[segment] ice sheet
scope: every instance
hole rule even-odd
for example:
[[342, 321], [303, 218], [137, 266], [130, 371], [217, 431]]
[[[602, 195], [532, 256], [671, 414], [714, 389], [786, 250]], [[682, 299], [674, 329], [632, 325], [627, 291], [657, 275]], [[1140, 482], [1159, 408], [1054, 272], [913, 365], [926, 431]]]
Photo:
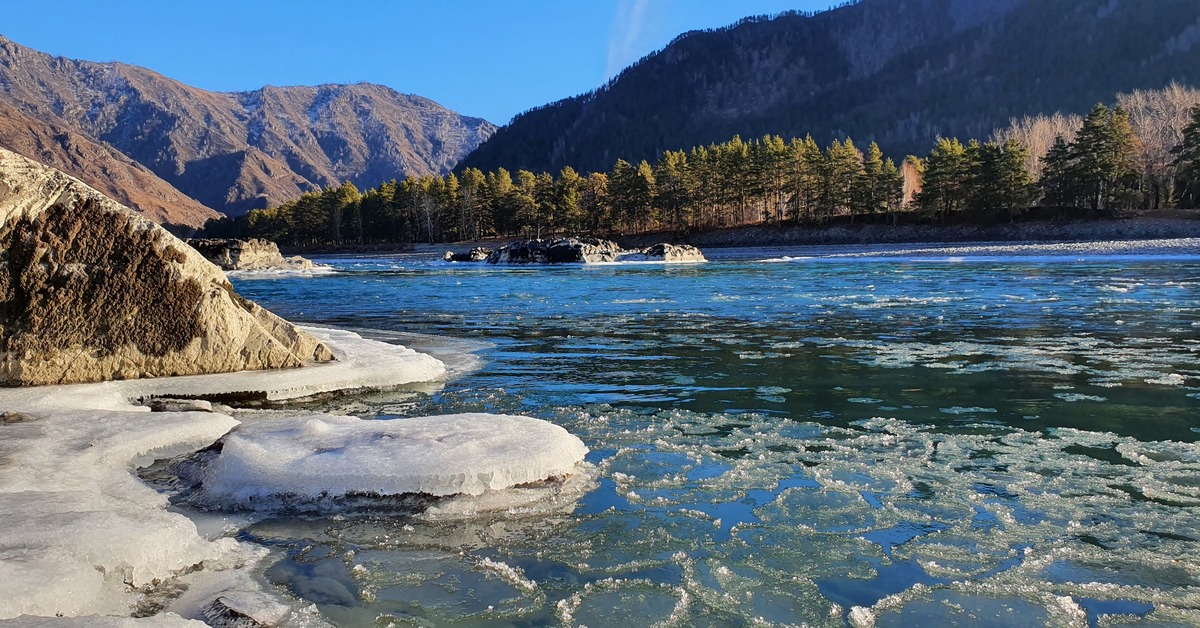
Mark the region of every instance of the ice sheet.
[[[157, 587], [195, 569], [219, 571], [249, 567], [263, 554], [263, 549], [229, 539], [205, 540], [187, 517], [166, 511], [167, 499], [132, 476], [135, 467], [210, 445], [239, 424], [233, 417], [213, 412], [152, 412], [130, 400], [146, 396], [207, 395], [252, 391], [274, 400], [344, 389], [384, 387], [442, 377], [445, 369], [439, 361], [400, 346], [367, 340], [353, 333], [319, 329], [309, 329], [332, 347], [338, 362], [300, 369], [0, 390], [0, 554], [0, 620], [27, 614], [49, 616], [128, 615]], [[509, 470], [512, 478], [522, 477], [519, 470]]]
[[181, 396], [192, 397], [236, 395], [273, 400], [295, 399], [336, 391], [388, 388], [411, 383], [438, 380], [446, 374], [445, 366], [438, 360], [403, 346], [367, 339], [353, 332], [321, 328], [301, 327], [330, 347], [337, 359], [332, 362], [310, 365], [303, 368], [119, 381], [90, 384], [0, 390], [0, 403], [7, 409], [130, 409], [129, 399]]
[[237, 560], [236, 553], [252, 558], [253, 552], [231, 540], [205, 541], [186, 517], [165, 511], [166, 499], [131, 475], [134, 460], [180, 452], [212, 442], [237, 424], [231, 417], [210, 413], [157, 413], [103, 410], [24, 413], [20, 422], [0, 424], [0, 581], [0, 619], [26, 614], [49, 615], [130, 614], [140, 590], [203, 562]]
[[588, 451], [583, 442], [557, 425], [527, 417], [479, 414], [456, 415], [377, 421], [327, 415], [303, 417], [244, 425], [224, 439], [222, 451], [204, 472], [202, 503], [210, 506], [275, 509], [285, 504], [292, 509], [306, 503], [315, 505], [357, 494], [386, 496], [416, 493], [437, 496], [464, 494], [476, 496], [571, 473]]

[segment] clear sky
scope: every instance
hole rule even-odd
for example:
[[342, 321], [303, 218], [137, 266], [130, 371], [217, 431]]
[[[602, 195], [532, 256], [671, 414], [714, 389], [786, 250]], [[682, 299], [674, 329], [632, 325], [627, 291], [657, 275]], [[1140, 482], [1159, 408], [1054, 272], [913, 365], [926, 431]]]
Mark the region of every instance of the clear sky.
[[778, 13], [785, 10], [823, 10], [835, 0], [113, 0], [4, 0], [0, 33], [18, 43], [52, 54], [95, 61], [120, 61], [146, 67], [196, 87], [220, 91], [252, 90], [267, 84], [280, 86], [367, 81], [425, 96], [459, 112], [502, 124], [523, 110], [595, 88], [626, 65], [662, 47], [683, 31], [724, 26], [750, 15]]

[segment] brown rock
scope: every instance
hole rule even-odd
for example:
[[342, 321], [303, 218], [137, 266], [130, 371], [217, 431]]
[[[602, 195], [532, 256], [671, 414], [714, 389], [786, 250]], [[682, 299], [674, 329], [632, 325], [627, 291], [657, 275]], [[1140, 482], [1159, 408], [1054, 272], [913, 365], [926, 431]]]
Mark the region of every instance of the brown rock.
[[316, 267], [311, 260], [299, 256], [283, 257], [275, 243], [267, 240], [254, 238], [245, 240], [239, 239], [205, 238], [186, 240], [188, 244], [201, 253], [204, 257], [224, 270], [259, 270], [280, 269], [301, 270], [312, 269]]
[[71, 177], [0, 148], [0, 384], [32, 385], [236, 371], [300, 366], [308, 361], [333, 359], [327, 346], [235, 293], [223, 273], [195, 251], [164, 230]]

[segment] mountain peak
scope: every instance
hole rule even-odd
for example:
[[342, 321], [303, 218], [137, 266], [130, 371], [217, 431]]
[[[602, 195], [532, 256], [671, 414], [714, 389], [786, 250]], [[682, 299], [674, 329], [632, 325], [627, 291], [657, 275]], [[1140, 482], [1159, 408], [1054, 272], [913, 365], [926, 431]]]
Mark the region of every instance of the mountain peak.
[[[0, 67], [0, 105], [24, 113], [26, 124], [7, 124], [0, 131], [0, 145], [14, 146], [41, 132], [31, 127], [49, 126], [71, 135], [73, 145], [94, 144], [96, 156], [121, 157], [144, 168], [144, 174], [161, 178], [162, 186], [190, 196], [194, 205], [211, 207], [231, 215], [292, 200], [303, 193], [348, 180], [365, 189], [394, 178], [445, 173], [496, 129], [488, 122], [459, 115], [427, 99], [404, 95], [384, 86], [365, 83], [294, 87], [265, 87], [248, 92], [218, 93], [191, 87], [142, 67], [118, 62], [100, 63], [55, 57], [30, 49], [17, 55], [16, 45], [7, 45], [8, 61]], [[67, 172], [86, 178], [79, 163], [61, 154], [65, 146], [42, 142], [30, 147]], [[137, 207], [138, 195], [109, 188], [104, 191]]]

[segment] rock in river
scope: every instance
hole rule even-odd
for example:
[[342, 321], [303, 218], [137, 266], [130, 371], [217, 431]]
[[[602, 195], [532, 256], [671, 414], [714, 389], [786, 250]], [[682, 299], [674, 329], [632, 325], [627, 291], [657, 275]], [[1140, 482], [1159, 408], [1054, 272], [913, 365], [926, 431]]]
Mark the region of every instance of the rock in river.
[[642, 249], [623, 249], [613, 241], [590, 238], [566, 238], [550, 240], [530, 240], [511, 243], [494, 250], [477, 248], [468, 253], [447, 252], [443, 257], [444, 261], [461, 262], [474, 262], [485, 261], [492, 264], [530, 264], [595, 263], [634, 261], [687, 262], [702, 262], [706, 260], [700, 250], [691, 245], [658, 244]]
[[246, 270], [311, 270], [317, 266], [311, 261], [300, 256], [283, 257], [275, 243], [264, 239], [237, 239], [205, 238], [203, 239], [191, 239], [186, 242], [198, 251], [208, 260], [227, 271]]
[[37, 385], [293, 367], [334, 358], [324, 344], [280, 318], [236, 294], [222, 271], [170, 233], [75, 179], [9, 151], [0, 148], [0, 385]]

